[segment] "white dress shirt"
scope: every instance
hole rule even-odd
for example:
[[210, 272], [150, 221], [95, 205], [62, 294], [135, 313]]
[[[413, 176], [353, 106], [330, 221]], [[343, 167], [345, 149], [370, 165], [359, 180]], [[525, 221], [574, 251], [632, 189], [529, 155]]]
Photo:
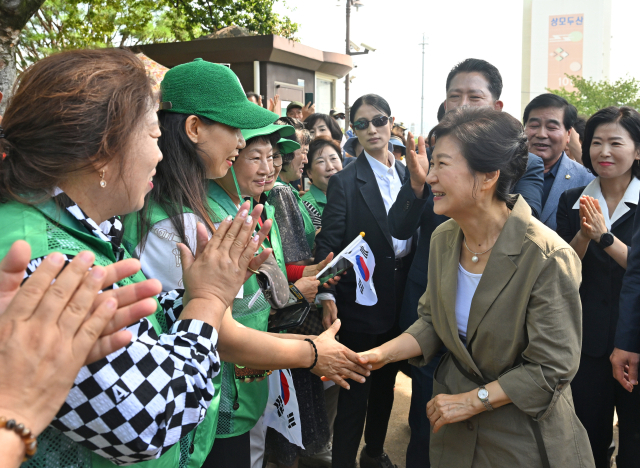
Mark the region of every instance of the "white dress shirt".
[[[365, 156], [374, 173], [386, 210], [387, 214], [394, 203], [402, 186], [402, 181], [395, 168], [395, 159], [392, 153], [388, 152], [390, 167], [388, 167], [371, 156], [365, 151]], [[404, 257], [410, 253], [412, 238], [405, 240], [399, 240], [392, 237], [395, 259]]]
[[[627, 188], [624, 195], [618, 204], [612, 216], [610, 216], [607, 203], [602, 193], [600, 182], [600, 177], [597, 177], [586, 186], [581, 195], [582, 196], [588, 195], [599, 201], [600, 207], [608, 230], [610, 231], [612, 225], [626, 213], [630, 210], [626, 203], [631, 203], [637, 206], [640, 193], [640, 180], [634, 176]], [[580, 197], [572, 208], [575, 209], [580, 209]]]

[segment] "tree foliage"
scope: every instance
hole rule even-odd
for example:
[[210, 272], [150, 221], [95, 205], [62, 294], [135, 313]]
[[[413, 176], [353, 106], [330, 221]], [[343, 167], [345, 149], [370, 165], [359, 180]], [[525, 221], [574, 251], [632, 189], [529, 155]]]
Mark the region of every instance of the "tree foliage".
[[276, 0], [133, 0], [47, 0], [31, 18], [22, 32], [17, 51], [19, 68], [23, 69], [35, 61], [56, 51], [85, 48], [111, 47], [191, 40], [235, 24], [257, 34], [275, 34], [290, 38], [297, 32], [298, 26], [287, 17], [282, 17], [272, 11]]
[[598, 81], [568, 74], [566, 75], [570, 80], [577, 91], [568, 91], [564, 88], [557, 90], [546, 89], [550, 92], [563, 97], [577, 108], [579, 114], [588, 116], [592, 115], [600, 109], [611, 106], [629, 106], [640, 111], [640, 82], [634, 78], [621, 78], [614, 82], [610, 82], [607, 80]]

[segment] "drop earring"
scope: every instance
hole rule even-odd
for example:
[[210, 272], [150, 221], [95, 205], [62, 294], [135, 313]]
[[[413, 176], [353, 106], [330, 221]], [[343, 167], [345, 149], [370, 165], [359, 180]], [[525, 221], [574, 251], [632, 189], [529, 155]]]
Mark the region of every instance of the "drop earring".
[[104, 179], [105, 170], [102, 170], [100, 177], [100, 183], [99, 183], [101, 188], [105, 188], [107, 184], [105, 180]]

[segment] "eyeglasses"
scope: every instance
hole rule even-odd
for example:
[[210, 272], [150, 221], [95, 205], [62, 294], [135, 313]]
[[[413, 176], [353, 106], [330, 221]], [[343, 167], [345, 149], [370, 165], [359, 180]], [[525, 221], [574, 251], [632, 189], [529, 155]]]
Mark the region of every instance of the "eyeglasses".
[[274, 168], [277, 168], [282, 166], [283, 164], [282, 155], [279, 153], [273, 155], [273, 162], [272, 164]]
[[378, 116], [369, 121], [364, 119], [357, 120], [353, 125], [356, 130], [364, 130], [368, 128], [371, 122], [375, 127], [381, 127], [387, 125], [390, 117], [384, 116]]

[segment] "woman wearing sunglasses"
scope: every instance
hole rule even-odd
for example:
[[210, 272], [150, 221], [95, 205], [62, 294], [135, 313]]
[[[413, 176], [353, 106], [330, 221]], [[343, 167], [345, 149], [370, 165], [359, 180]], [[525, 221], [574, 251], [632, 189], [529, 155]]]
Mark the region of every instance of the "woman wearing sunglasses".
[[[353, 104], [350, 116], [353, 129], [363, 150], [357, 157], [356, 161], [331, 177], [328, 183], [327, 200], [322, 219], [322, 228], [316, 239], [316, 258], [323, 258], [330, 252], [340, 252], [361, 232], [365, 231], [365, 238], [376, 260], [373, 282], [376, 286], [377, 304], [366, 306], [356, 303], [356, 278], [353, 270], [348, 270], [336, 287], [334, 300], [323, 300], [323, 323], [326, 329], [340, 316], [342, 323], [340, 334], [341, 342], [355, 351], [365, 350], [367, 344], [380, 343], [399, 335], [397, 320], [409, 266], [412, 258], [411, 239], [403, 241], [392, 238], [387, 225], [387, 214], [409, 173], [404, 165], [396, 161], [388, 146], [394, 121], [388, 102], [378, 95], [368, 94], [357, 99]], [[393, 400], [393, 388], [398, 365], [387, 370], [381, 369], [364, 384], [353, 384], [348, 394], [341, 389], [334, 428], [333, 467], [353, 466], [366, 418], [367, 428], [365, 435], [366, 448], [361, 452], [360, 467], [392, 465], [383, 449], [385, 436]], [[367, 411], [367, 406], [376, 410]]]

